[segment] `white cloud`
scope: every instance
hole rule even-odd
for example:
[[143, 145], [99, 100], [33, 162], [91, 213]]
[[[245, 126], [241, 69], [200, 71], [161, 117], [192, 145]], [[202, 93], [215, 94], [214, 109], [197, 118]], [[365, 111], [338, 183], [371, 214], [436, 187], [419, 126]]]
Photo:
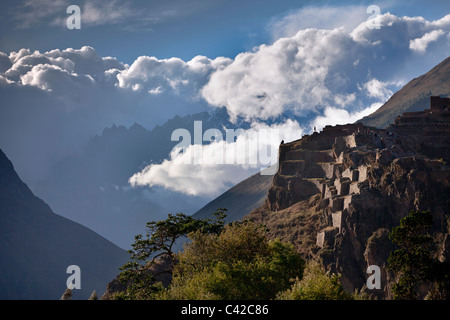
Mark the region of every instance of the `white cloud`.
[[49, 51], [44, 53], [37, 51], [32, 52], [28, 49], [22, 49], [17, 52], [10, 52], [9, 57], [12, 66], [3, 73], [11, 80], [18, 81], [23, 76], [34, 68], [43, 65], [53, 66], [65, 71], [68, 73], [76, 76], [89, 75], [95, 79], [102, 81], [107, 77], [107, 72], [111, 69], [116, 69], [123, 70], [126, 66], [113, 57], [99, 57], [93, 47], [85, 46], [80, 49], [75, 49], [69, 48], [62, 51], [58, 49]]
[[165, 22], [170, 19], [174, 19], [201, 11], [208, 7], [217, 5], [208, 0], [172, 1], [160, 1], [152, 2], [150, 6], [139, 1], [113, 0], [81, 0], [77, 1], [65, 0], [26, 0], [11, 10], [11, 16], [16, 28], [31, 28], [42, 24], [59, 27], [66, 28], [66, 21], [69, 16], [66, 12], [68, 5], [79, 5], [81, 12], [81, 29], [85, 28], [108, 25], [109, 26], [117, 26], [123, 30], [133, 31], [140, 30], [149, 31], [156, 24]]
[[25, 0], [23, 4], [12, 10], [13, 19], [17, 21], [17, 28], [30, 28], [38, 23], [42, 21], [52, 21], [54, 16], [66, 12], [65, 10], [70, 4], [68, 0]]
[[[39, 23], [44, 22], [49, 25], [53, 25], [66, 27], [66, 22], [68, 15], [65, 9], [70, 5], [75, 4], [68, 0], [28, 0], [13, 10], [13, 17], [17, 22], [18, 28], [29, 28]], [[133, 19], [142, 18], [142, 10], [138, 10], [122, 0], [95, 0], [93, 1], [84, 1], [84, 3], [74, 3], [81, 8], [81, 16], [82, 28], [89, 26], [105, 25], [122, 23]]]
[[343, 27], [348, 31], [352, 30], [362, 22], [366, 20], [368, 16], [366, 12], [367, 6], [353, 6], [348, 6], [337, 7], [327, 6], [318, 7], [312, 6], [308, 6], [295, 10], [290, 11], [286, 14], [272, 18], [267, 27], [268, 30], [271, 34], [273, 39], [278, 39], [282, 37], [292, 37], [300, 30], [309, 28], [332, 29]]
[[129, 181], [132, 186], [162, 186], [170, 190], [196, 196], [217, 196], [228, 188], [260, 170], [276, 164], [280, 140], [290, 141], [298, 139], [302, 136], [303, 130], [297, 122], [289, 119], [283, 123], [269, 126], [263, 123], [254, 123], [250, 129], [241, 131], [235, 141], [227, 141], [226, 137], [205, 145], [191, 145], [183, 152], [176, 148], [172, 152], [169, 159], [160, 164], [150, 165], [132, 176]]
[[168, 92], [180, 95], [190, 96], [192, 98], [196, 97], [200, 88], [207, 82], [210, 74], [217, 70], [220, 70], [232, 61], [227, 58], [219, 57], [213, 60], [203, 56], [195, 56], [192, 60], [185, 62], [179, 58], [161, 59], [155, 57], [139, 56], [129, 68], [125, 69], [117, 75], [118, 82], [118, 86], [122, 88], [130, 88], [136, 91], [143, 90], [147, 91], [151, 94], [159, 94], [163, 92]]
[[439, 30], [434, 30], [424, 34], [422, 37], [411, 40], [410, 41], [409, 48], [414, 51], [420, 52], [421, 53], [425, 52], [429, 44], [429, 43], [437, 41], [440, 37], [446, 33], [442, 30], [437, 29]]
[[[373, 111], [391, 95], [399, 79], [410, 79], [418, 76], [448, 56], [449, 48], [450, 15], [432, 22], [419, 17], [399, 17], [386, 13], [381, 16], [382, 29], [368, 29], [364, 21], [350, 32], [348, 23], [345, 28], [325, 29], [303, 29], [268, 44], [262, 45], [249, 52], [243, 52], [233, 59], [198, 56], [187, 62], [178, 58], [160, 59], [149, 56], [138, 57], [130, 66], [112, 57], [100, 57], [93, 47], [86, 46], [79, 49], [57, 49], [42, 53], [25, 49], [9, 53], [0, 53], [0, 88], [3, 100], [0, 121], [0, 142], [4, 144], [7, 136], [21, 136], [21, 143], [10, 144], [10, 148], [21, 148], [25, 158], [32, 158], [35, 153], [30, 150], [39, 150], [40, 163], [55, 162], [63, 156], [62, 150], [69, 152], [112, 123], [130, 125], [136, 122], [150, 128], [176, 115], [191, 114], [208, 109], [207, 103], [215, 107], [225, 107], [235, 121], [238, 117], [257, 123], [288, 113], [309, 118], [303, 127], [352, 122]], [[202, 183], [206, 183], [207, 189], [215, 192], [256, 168], [241, 166], [216, 166], [188, 169], [178, 165], [180, 155], [175, 155], [163, 164], [148, 169], [150, 174], [140, 175], [140, 183], [162, 185], [185, 193], [200, 194]], [[426, 48], [422, 55], [417, 55], [410, 47], [411, 43], [418, 48]], [[217, 180], [217, 190], [206, 181], [207, 177]], [[206, 154], [213, 149], [214, 144], [203, 147]], [[181, 177], [188, 177], [196, 183], [188, 183]], [[431, 53], [430, 41], [439, 36], [433, 44]], [[330, 26], [340, 25], [336, 19]], [[288, 18], [284, 27], [291, 26]], [[440, 31], [447, 33], [447, 37], [441, 36]], [[23, 127], [18, 126], [13, 123], [23, 123]]]
[[110, 1], [94, 1], [86, 2], [83, 7], [81, 19], [83, 24], [91, 25], [95, 26], [96, 25], [112, 24], [121, 23], [129, 19], [134, 17], [139, 16], [139, 11], [133, 9], [128, 3], [116, 0]]
[[93, 47], [85, 46], [79, 49], [68, 48], [63, 50], [57, 49], [46, 52], [33, 51], [25, 49], [14, 52], [0, 54], [0, 86], [2, 101], [0, 113], [0, 143], [4, 149], [9, 149], [12, 158], [35, 159], [24, 176], [31, 182], [42, 178], [49, 167], [66, 156], [78, 151], [93, 136], [114, 123], [129, 126], [136, 122], [150, 129], [177, 115], [193, 114], [208, 109], [207, 103], [198, 99], [198, 91], [213, 71], [222, 68], [232, 60], [224, 58], [209, 59], [198, 55], [187, 63], [177, 58], [162, 60], [146, 57], [140, 57], [130, 66], [112, 57], [100, 57]]
[[[296, 110], [309, 109], [332, 98], [331, 93], [325, 82], [329, 76], [329, 68], [343, 58], [341, 50], [348, 42], [343, 29], [326, 30], [309, 29], [299, 31], [294, 37], [280, 39], [271, 45], [262, 45], [254, 52], [248, 52], [238, 55], [230, 65], [225, 68], [214, 73], [206, 86], [202, 89], [202, 96], [213, 106], [226, 106], [230, 115], [234, 119], [241, 116], [248, 120], [257, 118], [266, 119], [279, 115], [289, 108]], [[330, 48], [333, 48], [333, 54], [330, 54]]]
[[378, 80], [378, 79], [373, 78], [364, 84], [364, 88], [367, 92], [369, 97], [372, 97], [380, 100], [384, 102], [386, 101], [392, 96], [393, 92], [386, 87], [390, 84]]
[[327, 125], [340, 125], [353, 123], [374, 112], [381, 107], [382, 103], [373, 103], [371, 106], [359, 111], [351, 112], [347, 110], [334, 107], [329, 107], [325, 108], [323, 116], [319, 116], [314, 119], [313, 125], [317, 130], [321, 130], [323, 128]]
[[450, 26], [450, 14], [447, 14], [447, 15], [440, 19], [430, 22], [429, 25], [430, 25], [434, 28], [446, 29], [447, 31]]
[[[389, 13], [380, 15], [381, 29], [369, 28], [365, 20], [352, 30], [337, 28], [331, 30], [317, 29], [302, 29], [292, 35], [295, 25], [291, 23], [297, 15], [308, 17], [314, 8], [309, 7], [272, 23], [280, 28], [281, 32], [291, 35], [278, 39], [271, 44], [258, 46], [251, 52], [245, 52], [238, 55], [233, 62], [221, 70], [214, 72], [201, 92], [205, 100], [213, 106], [221, 107], [225, 106], [233, 121], [240, 117], [249, 120], [274, 118], [289, 110], [298, 115], [326, 107], [343, 108], [351, 113], [375, 102], [386, 101], [393, 92], [388, 88], [402, 79], [420, 76], [414, 67], [416, 56], [411, 53], [410, 45], [411, 40], [415, 49], [423, 48], [442, 33], [435, 28], [447, 28], [445, 32], [450, 31], [450, 18], [446, 17], [431, 22], [421, 17], [398, 17]], [[443, 41], [433, 53], [433, 58], [440, 56], [442, 60], [447, 57], [450, 43]], [[326, 7], [325, 9], [317, 9], [319, 13], [323, 10], [331, 15], [338, 9]], [[358, 84], [365, 84], [365, 90], [361, 91]], [[360, 8], [355, 6], [356, 13]]]
[[71, 73], [57, 65], [45, 64], [39, 64], [32, 67], [32, 69], [20, 77], [22, 85], [28, 85], [35, 86], [46, 91], [56, 91], [60, 94], [64, 94], [68, 96], [70, 92], [74, 90], [76, 86], [86, 86], [93, 85], [96, 81], [89, 75], [79, 75], [75, 73]]

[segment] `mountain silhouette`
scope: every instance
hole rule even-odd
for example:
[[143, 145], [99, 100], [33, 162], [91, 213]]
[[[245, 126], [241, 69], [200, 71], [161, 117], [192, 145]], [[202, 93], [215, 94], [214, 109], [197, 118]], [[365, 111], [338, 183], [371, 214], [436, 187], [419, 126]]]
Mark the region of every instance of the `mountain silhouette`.
[[128, 260], [128, 253], [91, 230], [79, 224], [54, 213], [50, 207], [42, 200], [35, 196], [17, 174], [11, 162], [0, 149], [0, 299], [31, 299], [48, 300], [59, 299], [67, 288], [66, 282], [71, 273], [67, 273], [67, 268], [72, 265], [80, 267], [80, 289], [73, 289], [73, 299], [88, 299], [95, 289], [98, 295], [105, 291], [107, 283], [113, 279], [119, 272], [118, 268]]
[[239, 220], [252, 210], [262, 205], [267, 196], [267, 192], [272, 184], [273, 175], [264, 175], [257, 173], [237, 184], [207, 204], [192, 216], [197, 219], [211, 218], [213, 213], [219, 208], [227, 208], [227, 214], [226, 221], [229, 222]]

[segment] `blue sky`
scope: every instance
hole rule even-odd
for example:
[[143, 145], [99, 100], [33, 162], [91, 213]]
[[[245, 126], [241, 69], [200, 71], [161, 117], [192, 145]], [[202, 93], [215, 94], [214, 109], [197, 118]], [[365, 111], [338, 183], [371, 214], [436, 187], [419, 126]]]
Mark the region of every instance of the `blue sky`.
[[[253, 1], [222, 0], [160, 1], [117, 1], [116, 7], [118, 12], [122, 11], [125, 17], [123, 20], [116, 17], [105, 17], [99, 25], [83, 25], [82, 29], [70, 31], [60, 26], [48, 26], [57, 15], [63, 18], [69, 16], [62, 10], [44, 15], [35, 18], [27, 14], [39, 10], [45, 10], [45, 5], [33, 7], [17, 5], [21, 2], [14, 1], [2, 1], [2, 15], [10, 14], [2, 20], [1, 45], [0, 50], [5, 51], [17, 50], [24, 47], [40, 50], [49, 50], [53, 48], [80, 47], [84, 45], [93, 46], [102, 55], [112, 55], [125, 62], [131, 63], [136, 57], [145, 54], [163, 58], [175, 56], [185, 59], [190, 59], [198, 54], [202, 54], [212, 58], [223, 55], [230, 57], [257, 44], [267, 37], [264, 28], [271, 17], [301, 6], [307, 2], [291, 1]], [[78, 4], [83, 8], [85, 1], [68, 1], [67, 4]], [[60, 9], [65, 9], [66, 3], [61, 3]], [[28, 20], [32, 20], [24, 28], [23, 23]]]
[[[93, 46], [101, 56], [113, 56], [126, 63], [132, 63], [139, 55], [151, 55], [161, 58], [178, 57], [186, 61], [197, 55], [203, 55], [213, 58], [220, 56], [233, 57], [241, 52], [249, 50], [254, 46], [272, 41], [270, 32], [266, 29], [271, 20], [306, 6], [331, 6], [344, 7], [350, 5], [366, 7], [372, 4], [378, 5], [383, 13], [387, 11], [397, 15], [415, 16], [419, 15], [429, 20], [440, 18], [444, 12], [450, 12], [450, 3], [444, 0], [426, 1], [338, 1], [264, 0], [192, 0], [186, 1], [170, 0], [130, 1], [62, 1], [33, 0], [29, 1], [3, 0], [1, 4], [0, 37], [0, 51], [7, 52], [16, 51], [22, 48], [45, 51], [57, 48], [79, 48], [86, 45]], [[104, 10], [101, 20], [84, 23], [81, 30], [69, 30], [63, 26], [67, 15], [65, 9], [70, 4], [77, 4], [82, 8], [89, 2], [100, 11]], [[57, 18], [61, 18], [63, 23], [51, 24]]]

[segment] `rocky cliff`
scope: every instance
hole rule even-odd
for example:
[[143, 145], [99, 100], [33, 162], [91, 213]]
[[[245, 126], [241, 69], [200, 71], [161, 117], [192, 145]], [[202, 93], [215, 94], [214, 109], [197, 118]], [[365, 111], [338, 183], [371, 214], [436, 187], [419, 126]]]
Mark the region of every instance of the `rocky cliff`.
[[382, 289], [367, 291], [381, 298], [390, 298], [390, 276], [385, 269], [387, 258], [393, 247], [387, 235], [410, 210], [431, 210], [434, 217], [433, 235], [435, 240], [434, 254], [442, 261], [449, 259], [450, 185], [450, 99], [431, 97], [431, 108], [423, 111], [406, 113], [396, 119], [394, 123], [385, 129], [364, 126], [360, 123], [333, 127], [327, 125], [322, 132], [306, 136], [299, 140], [280, 145], [279, 152], [279, 169], [273, 180], [265, 204], [250, 213], [247, 217], [266, 224], [273, 236], [292, 242], [305, 257], [320, 260], [329, 271], [341, 273], [344, 286], [351, 291], [364, 289], [367, 277], [367, 266], [375, 264], [381, 268], [382, 279]]

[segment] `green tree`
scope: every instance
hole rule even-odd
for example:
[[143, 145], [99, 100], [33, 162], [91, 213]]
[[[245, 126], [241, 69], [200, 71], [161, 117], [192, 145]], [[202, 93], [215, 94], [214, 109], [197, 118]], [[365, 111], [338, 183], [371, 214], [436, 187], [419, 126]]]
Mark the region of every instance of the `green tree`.
[[225, 226], [226, 209], [219, 209], [213, 214], [216, 219], [196, 219], [183, 213], [173, 214], [169, 214], [167, 219], [158, 221], [151, 221], [146, 224], [146, 232], [145, 237], [142, 235], [137, 235], [130, 251], [130, 261], [120, 268], [122, 271], [119, 276], [119, 280], [127, 286], [126, 291], [115, 296], [119, 299], [152, 299], [155, 294], [162, 290], [162, 285], [155, 282], [155, 278], [158, 274], [154, 273], [153, 267], [158, 258], [164, 258], [169, 261], [167, 268], [158, 272], [172, 274], [177, 255], [174, 251], [174, 246], [179, 239], [195, 231], [208, 234], [221, 232]]
[[352, 295], [345, 290], [342, 285], [340, 279], [340, 275], [327, 273], [319, 263], [314, 261], [309, 261], [305, 269], [304, 274], [302, 279], [296, 279], [289, 289], [276, 295], [278, 300], [348, 300], [352, 299]]
[[400, 247], [391, 253], [388, 259], [388, 270], [390, 270], [396, 275], [396, 282], [392, 288], [394, 299], [404, 299], [413, 300], [418, 298], [416, 291], [419, 284], [430, 279], [431, 271], [434, 265], [434, 262], [431, 256], [430, 250], [433, 243], [433, 239], [429, 232], [432, 225], [432, 215], [430, 211], [412, 211], [405, 217], [400, 220], [400, 225], [394, 228], [389, 236], [392, 242]]
[[251, 222], [247, 222], [228, 224], [220, 235], [195, 232], [189, 235], [191, 241], [179, 256], [172, 283], [169, 288], [159, 295], [159, 299], [226, 299], [230, 300], [267, 299], [273, 299], [279, 291], [284, 290], [290, 285], [290, 279], [302, 276], [304, 266], [304, 262], [292, 245], [284, 244], [277, 240], [269, 240], [266, 229]]

